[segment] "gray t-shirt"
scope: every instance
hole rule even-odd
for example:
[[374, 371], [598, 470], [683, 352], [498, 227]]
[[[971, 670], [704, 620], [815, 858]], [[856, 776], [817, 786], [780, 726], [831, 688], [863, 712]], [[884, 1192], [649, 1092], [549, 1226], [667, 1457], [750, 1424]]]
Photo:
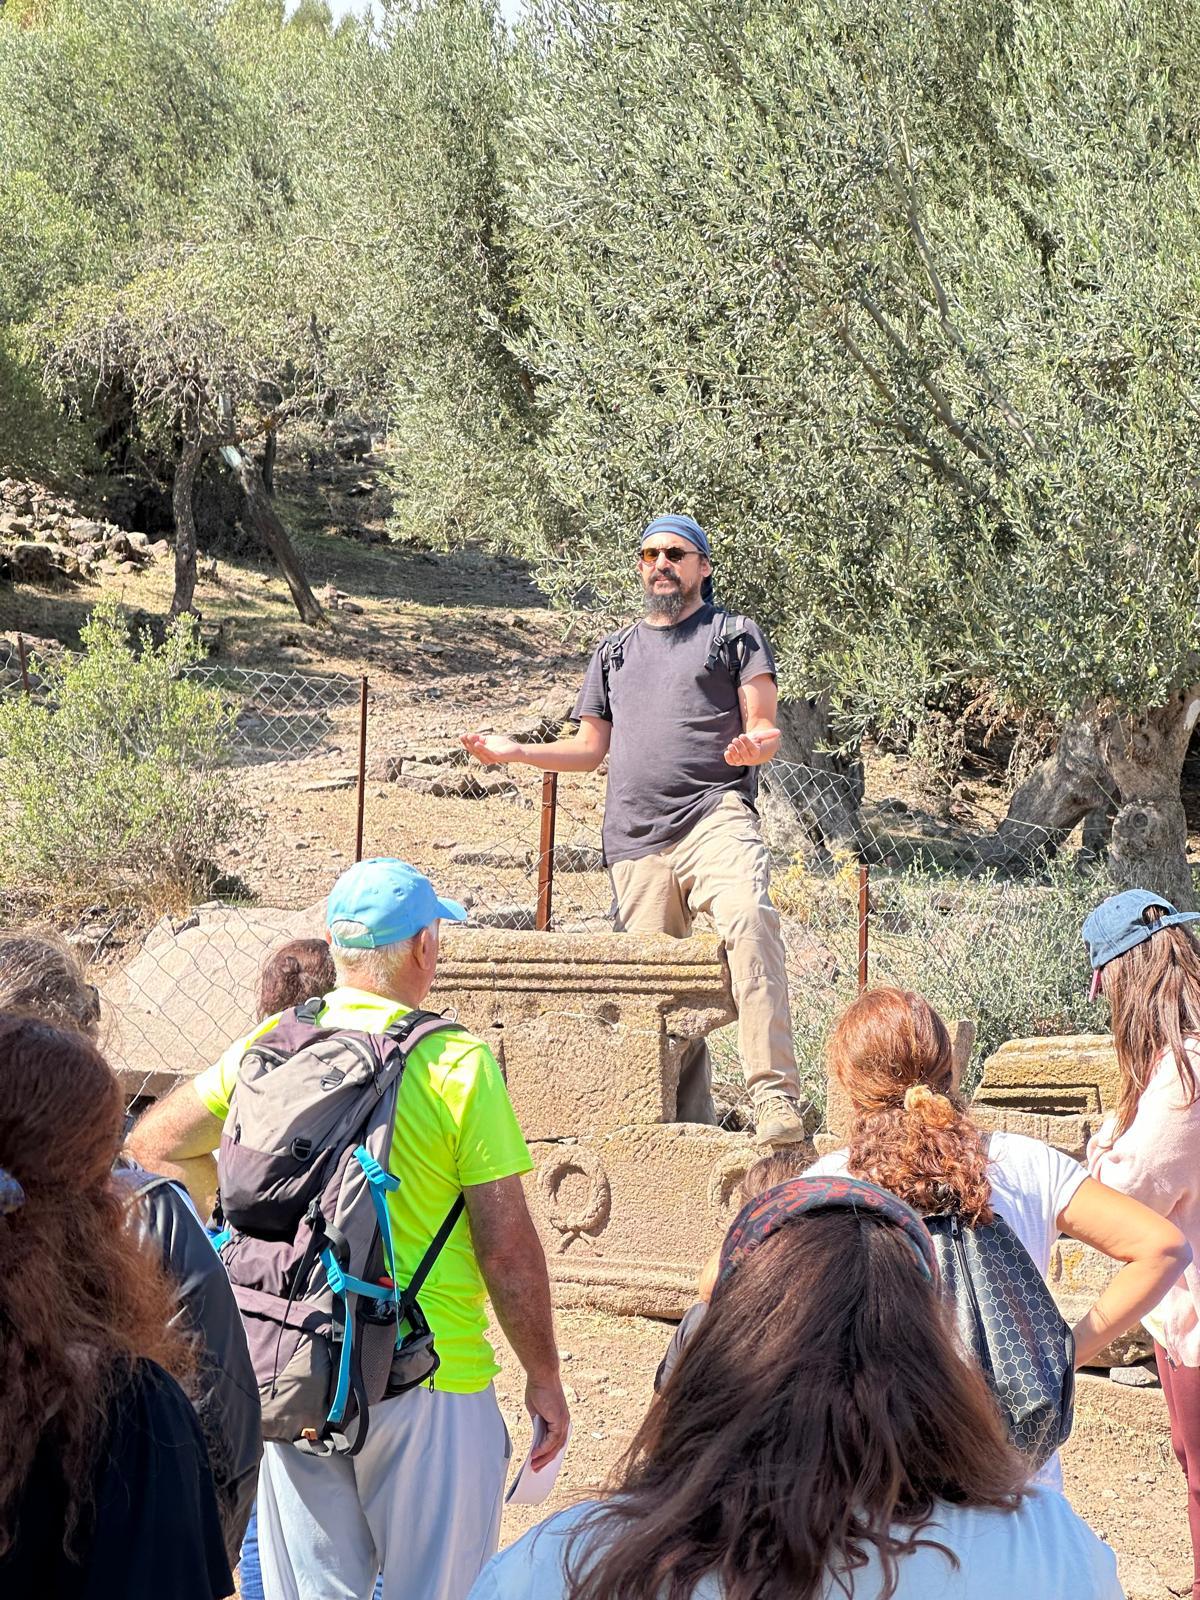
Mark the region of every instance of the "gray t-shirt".
[[[577, 719], [588, 715], [612, 722], [608, 782], [603, 828], [604, 855], [608, 863], [647, 856], [680, 840], [728, 794], [740, 793], [753, 808], [757, 787], [757, 768], [728, 766], [723, 750], [743, 729], [737, 686], [763, 674], [775, 675], [775, 662], [766, 639], [756, 624], [744, 619], [744, 632], [710, 671], [706, 667], [718, 614], [709, 603], [675, 626], [657, 628], [641, 621], [623, 641], [621, 664], [603, 672], [600, 646], [594, 653], [572, 715]], [[740, 660], [740, 671], [731, 671], [731, 660]], [[736, 631], [731, 618], [726, 635]]]

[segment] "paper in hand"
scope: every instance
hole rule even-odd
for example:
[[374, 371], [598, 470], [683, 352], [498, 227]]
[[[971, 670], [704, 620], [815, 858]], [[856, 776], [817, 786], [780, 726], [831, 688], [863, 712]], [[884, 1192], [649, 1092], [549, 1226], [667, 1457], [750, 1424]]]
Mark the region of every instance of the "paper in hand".
[[543, 1442], [548, 1430], [545, 1421], [539, 1415], [533, 1418], [533, 1436], [530, 1451], [526, 1457], [505, 1497], [505, 1503], [513, 1505], [540, 1505], [549, 1495], [558, 1476], [570, 1438], [570, 1425], [562, 1449], [539, 1471], [533, 1471], [530, 1464], [533, 1454]]

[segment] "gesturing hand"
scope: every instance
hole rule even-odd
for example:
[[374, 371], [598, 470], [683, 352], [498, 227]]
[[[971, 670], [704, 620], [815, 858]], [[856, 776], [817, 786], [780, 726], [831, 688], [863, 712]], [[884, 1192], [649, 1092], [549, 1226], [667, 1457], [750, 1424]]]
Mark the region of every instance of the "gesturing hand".
[[485, 765], [505, 764], [519, 760], [521, 747], [517, 742], [504, 736], [476, 732], [463, 735], [460, 742], [467, 751]]
[[743, 733], [734, 738], [724, 751], [724, 759], [730, 766], [757, 766], [770, 760], [778, 750], [781, 739], [780, 729], [771, 727], [758, 730], [752, 733]]

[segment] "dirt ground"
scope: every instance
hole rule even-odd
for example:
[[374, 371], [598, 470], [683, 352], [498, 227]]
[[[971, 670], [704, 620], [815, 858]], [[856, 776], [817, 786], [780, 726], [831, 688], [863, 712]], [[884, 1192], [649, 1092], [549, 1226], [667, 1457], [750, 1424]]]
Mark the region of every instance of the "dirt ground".
[[[330, 705], [300, 708], [294, 759], [248, 761], [236, 779], [252, 813], [249, 824], [217, 865], [240, 879], [247, 897], [272, 906], [299, 907], [316, 901], [355, 852], [359, 675], [369, 677], [369, 762], [377, 772], [384, 757], [450, 750], [461, 730], [483, 726], [511, 732], [566, 715], [597, 632], [598, 618], [548, 612], [521, 565], [465, 549], [447, 555], [368, 545], [324, 531], [351, 519], [360, 530], [381, 526], [382, 505], [372, 493], [347, 498], [333, 478], [311, 479], [295, 469], [284, 475], [282, 505], [319, 595], [331, 605], [327, 629], [301, 627], [281, 577], [262, 563], [223, 560], [202, 579], [195, 598], [206, 619], [223, 627], [219, 663], [330, 677]], [[1068, 1491], [1077, 1508], [1117, 1548], [1130, 1600], [1165, 1600], [1190, 1585], [1183, 1487], [1166, 1438], [1161, 1396], [1090, 1379], [1081, 1384], [1076, 1435], [1064, 1454]], [[364, 854], [400, 854], [434, 875], [441, 889], [491, 908], [529, 903], [530, 873], [520, 866], [458, 865], [449, 858], [463, 844], [536, 849], [540, 777], [518, 768], [512, 792], [483, 799], [442, 798], [374, 777], [366, 790]], [[566, 1379], [576, 1421], [569, 1458], [548, 1510], [600, 1483], [631, 1437], [645, 1407], [669, 1327], [656, 1322], [569, 1310], [559, 1316]], [[76, 644], [78, 629], [101, 591], [94, 583], [53, 591], [21, 586], [0, 591], [0, 629]], [[596, 841], [603, 782], [595, 777], [566, 779], [560, 787], [560, 842]], [[104, 579], [129, 607], [160, 615], [168, 609], [171, 569], [162, 563], [137, 574]], [[559, 916], [581, 920], [603, 913], [608, 895], [600, 873], [559, 876]], [[518, 1370], [507, 1350], [498, 1389], [520, 1461], [530, 1441]], [[972, 782], [971, 810], [956, 814], [963, 826], [983, 826], [1003, 813], [1003, 789], [998, 775]], [[868, 770], [868, 793], [907, 794], [903, 766], [890, 757]], [[507, 1543], [537, 1519], [537, 1512], [513, 1511], [504, 1520]]]

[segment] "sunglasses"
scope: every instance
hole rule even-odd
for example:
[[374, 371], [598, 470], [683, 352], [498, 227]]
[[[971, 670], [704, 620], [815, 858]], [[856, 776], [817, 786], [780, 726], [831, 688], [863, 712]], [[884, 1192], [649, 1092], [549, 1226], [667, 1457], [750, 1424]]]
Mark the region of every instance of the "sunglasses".
[[640, 551], [640, 562], [646, 566], [653, 566], [661, 555], [672, 565], [677, 565], [687, 556], [700, 554], [695, 548], [673, 546], [660, 548], [646, 547]]

